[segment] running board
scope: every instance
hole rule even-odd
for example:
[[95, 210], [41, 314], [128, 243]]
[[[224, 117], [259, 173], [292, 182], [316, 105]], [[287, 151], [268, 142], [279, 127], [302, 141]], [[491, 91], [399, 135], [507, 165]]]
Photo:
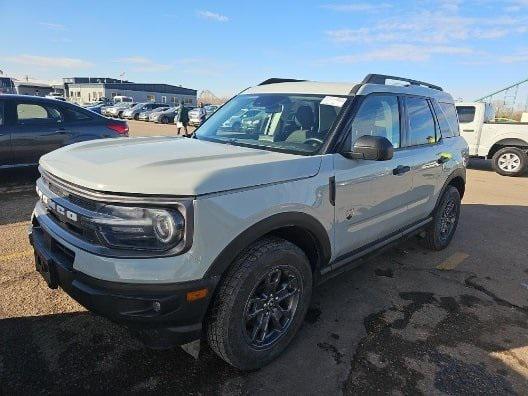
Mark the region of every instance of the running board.
[[340, 257], [320, 271], [321, 276], [325, 278], [320, 281], [326, 280], [326, 277], [330, 278], [342, 272], [356, 267], [361, 264], [362, 260], [366, 256], [379, 250], [405, 237], [411, 236], [419, 232], [426, 225], [433, 220], [433, 217], [429, 217], [401, 230], [397, 231], [382, 239], [366, 245], [347, 254]]

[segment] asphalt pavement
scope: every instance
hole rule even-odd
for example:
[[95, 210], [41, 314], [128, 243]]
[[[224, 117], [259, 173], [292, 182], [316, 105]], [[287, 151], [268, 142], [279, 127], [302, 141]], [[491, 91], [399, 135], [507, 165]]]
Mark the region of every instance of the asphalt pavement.
[[[146, 349], [124, 329], [89, 313], [60, 290], [50, 290], [34, 269], [33, 256], [27, 240], [27, 226], [36, 197], [34, 190], [35, 170], [0, 174], [0, 394], [146, 392], [204, 394], [494, 394], [526, 394], [528, 389], [528, 177], [508, 178], [493, 173], [487, 161], [472, 161], [458, 230], [450, 247], [442, 252], [432, 252], [424, 249], [416, 238], [405, 241], [354, 270], [333, 279], [316, 289], [304, 326], [286, 352], [277, 360], [262, 370], [246, 373], [235, 370], [214, 355], [203, 342], [163, 351]], [[173, 134], [172, 127], [134, 124], [130, 134]]]

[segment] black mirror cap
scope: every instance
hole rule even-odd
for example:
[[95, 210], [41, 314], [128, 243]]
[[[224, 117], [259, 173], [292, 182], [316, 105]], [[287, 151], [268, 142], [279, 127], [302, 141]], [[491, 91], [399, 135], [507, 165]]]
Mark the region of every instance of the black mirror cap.
[[351, 152], [343, 153], [344, 156], [351, 159], [358, 159], [380, 161], [384, 161], [392, 159], [394, 152], [394, 148], [391, 142], [385, 137], [379, 136], [363, 135], [357, 139]]

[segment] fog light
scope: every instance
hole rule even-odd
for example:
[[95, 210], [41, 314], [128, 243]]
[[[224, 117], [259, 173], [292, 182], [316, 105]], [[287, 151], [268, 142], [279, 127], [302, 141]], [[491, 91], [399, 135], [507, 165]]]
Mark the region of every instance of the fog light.
[[154, 301], [153, 304], [153, 309], [155, 312], [159, 312], [161, 309], [161, 303], [158, 301]]

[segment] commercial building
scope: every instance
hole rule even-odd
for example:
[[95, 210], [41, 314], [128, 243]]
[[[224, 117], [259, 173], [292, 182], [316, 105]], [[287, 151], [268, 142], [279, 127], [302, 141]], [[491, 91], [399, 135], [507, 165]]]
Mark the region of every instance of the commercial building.
[[51, 85], [44, 83], [28, 81], [14, 81], [15, 88], [16, 92], [20, 95], [45, 96], [54, 91], [53, 87]]
[[73, 77], [63, 79], [68, 100], [80, 103], [86, 103], [98, 100], [103, 97], [110, 98], [117, 96], [127, 96], [132, 98], [136, 102], [147, 102], [151, 101], [170, 104], [180, 103], [182, 100], [190, 106], [196, 106], [197, 90], [166, 84], [137, 83], [106, 78]]

